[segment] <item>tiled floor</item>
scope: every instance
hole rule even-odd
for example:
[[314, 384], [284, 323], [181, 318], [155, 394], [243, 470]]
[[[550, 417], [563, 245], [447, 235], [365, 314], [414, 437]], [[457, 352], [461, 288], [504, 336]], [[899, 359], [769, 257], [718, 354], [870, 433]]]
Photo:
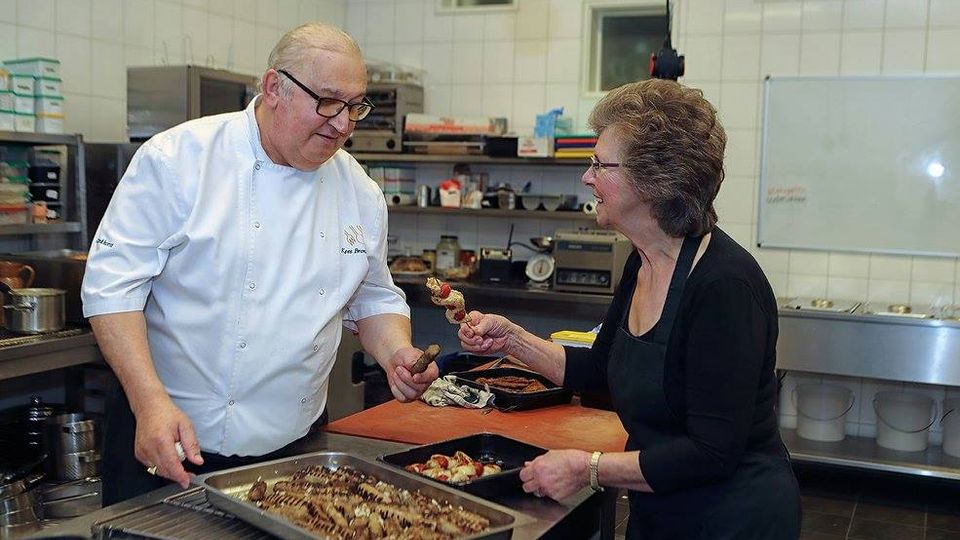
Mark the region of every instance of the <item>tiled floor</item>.
[[[920, 480], [899, 476], [881, 476], [872, 473], [804, 466], [796, 469], [801, 488], [803, 511], [801, 540], [960, 540], [960, 485], [925, 479]], [[629, 511], [625, 498], [618, 499], [616, 539], [623, 540]]]

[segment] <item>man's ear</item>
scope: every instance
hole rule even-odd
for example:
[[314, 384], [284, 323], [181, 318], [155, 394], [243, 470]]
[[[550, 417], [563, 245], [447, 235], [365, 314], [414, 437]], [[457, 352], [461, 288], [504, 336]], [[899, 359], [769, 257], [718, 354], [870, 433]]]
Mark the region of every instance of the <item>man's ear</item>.
[[280, 75], [277, 71], [271, 68], [264, 73], [262, 79], [262, 88], [263, 98], [266, 104], [271, 108], [276, 108], [281, 96]]

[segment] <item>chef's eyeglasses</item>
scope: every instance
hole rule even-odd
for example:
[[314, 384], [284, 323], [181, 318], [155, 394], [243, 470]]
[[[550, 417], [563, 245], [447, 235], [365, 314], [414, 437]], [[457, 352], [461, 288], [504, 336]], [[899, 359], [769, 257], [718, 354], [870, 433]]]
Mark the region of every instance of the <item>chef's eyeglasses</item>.
[[306, 93], [317, 101], [316, 113], [321, 116], [328, 118], [333, 118], [337, 116], [347, 107], [348, 112], [348, 116], [350, 120], [355, 122], [363, 119], [368, 116], [375, 106], [365, 97], [359, 102], [353, 103], [349, 103], [343, 100], [330, 97], [321, 97], [299, 81], [283, 68], [277, 71], [288, 78]]
[[589, 167], [592, 172], [595, 176], [600, 174], [603, 171], [608, 168], [617, 168], [621, 166], [619, 163], [605, 162], [600, 161], [596, 156], [591, 156], [589, 160]]

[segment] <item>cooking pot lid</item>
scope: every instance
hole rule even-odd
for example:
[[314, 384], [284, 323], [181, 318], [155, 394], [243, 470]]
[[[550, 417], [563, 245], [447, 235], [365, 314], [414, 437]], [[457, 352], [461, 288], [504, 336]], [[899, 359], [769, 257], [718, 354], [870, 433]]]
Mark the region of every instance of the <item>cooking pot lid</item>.
[[17, 296], [31, 296], [44, 297], [65, 295], [66, 291], [62, 289], [48, 288], [18, 288], [16, 289], [12, 289], [10, 294]]
[[0, 411], [0, 424], [17, 423], [25, 421], [45, 421], [48, 417], [65, 412], [66, 408], [63, 404], [45, 404], [40, 397], [34, 395], [31, 399], [31, 404], [18, 406]]

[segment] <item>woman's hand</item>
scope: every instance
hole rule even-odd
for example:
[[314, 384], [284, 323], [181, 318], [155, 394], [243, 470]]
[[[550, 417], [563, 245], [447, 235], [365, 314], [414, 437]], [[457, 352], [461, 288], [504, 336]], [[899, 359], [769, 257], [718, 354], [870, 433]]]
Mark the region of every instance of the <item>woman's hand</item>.
[[461, 323], [458, 335], [463, 349], [469, 352], [484, 355], [496, 353], [511, 354], [510, 348], [517, 329], [515, 325], [503, 316], [490, 314], [485, 314], [478, 311], [472, 311], [467, 315], [471, 324]]
[[558, 450], [549, 452], [536, 458], [531, 462], [527, 462], [520, 472], [520, 478], [523, 482], [523, 488], [525, 492], [534, 494], [539, 497], [548, 497], [555, 500], [561, 500], [572, 495], [590, 485], [589, 474], [589, 462], [591, 454], [587, 452], [578, 450]]

